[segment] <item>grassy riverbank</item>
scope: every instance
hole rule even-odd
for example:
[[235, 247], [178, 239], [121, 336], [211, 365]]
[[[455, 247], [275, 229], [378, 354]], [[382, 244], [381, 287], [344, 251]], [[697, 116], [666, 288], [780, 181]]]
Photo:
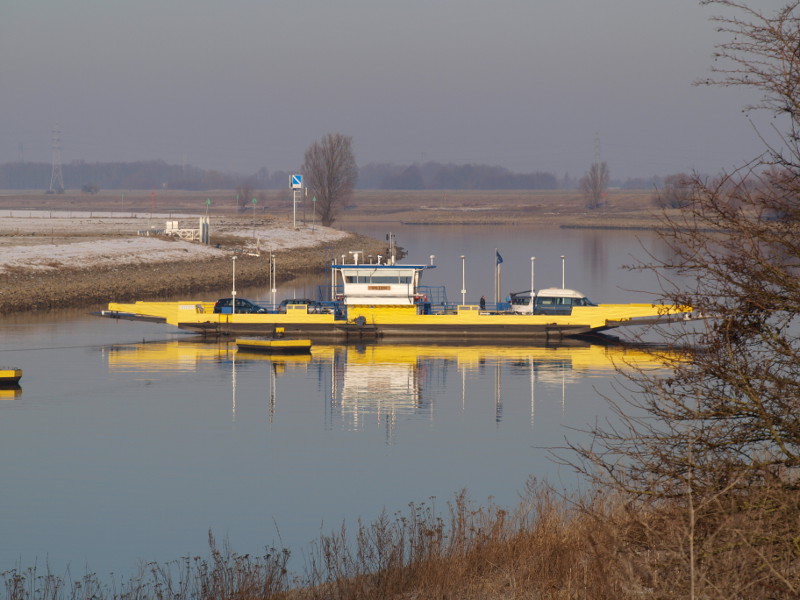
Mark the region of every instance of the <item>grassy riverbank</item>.
[[[737, 543], [737, 530], [720, 535], [730, 525], [723, 514], [704, 514], [704, 529], [693, 531], [694, 509], [679, 498], [656, 504], [636, 504], [599, 492], [566, 498], [532, 481], [518, 506], [511, 512], [490, 503], [477, 507], [462, 492], [444, 507], [411, 504], [405, 513], [381, 518], [370, 524], [350, 524], [321, 538], [303, 553], [306, 568], [297, 574], [286, 570], [293, 552], [288, 549], [270, 548], [262, 556], [240, 555], [209, 533], [209, 552], [204, 556], [185, 557], [166, 564], [146, 564], [136, 576], [111, 582], [91, 573], [80, 576], [52, 573], [41, 567], [14, 570], [0, 574], [8, 600], [129, 600], [219, 600], [277, 599], [282, 600], [474, 600], [549, 599], [616, 600], [689, 598], [789, 598], [780, 592], [791, 585], [781, 577], [794, 571], [792, 554], [770, 558], [781, 574], [765, 571], [761, 547]], [[759, 510], [757, 494], [751, 493], [747, 499], [755, 501], [752, 516], [774, 526], [796, 520], [797, 512], [776, 514], [769, 505]]]

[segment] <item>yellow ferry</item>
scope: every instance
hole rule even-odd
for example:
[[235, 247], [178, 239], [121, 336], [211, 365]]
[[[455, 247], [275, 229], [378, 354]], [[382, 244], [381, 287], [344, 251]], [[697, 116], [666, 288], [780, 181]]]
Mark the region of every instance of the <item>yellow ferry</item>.
[[163, 302], [110, 303], [101, 316], [112, 318], [161, 322], [204, 335], [249, 335], [272, 336], [282, 328], [284, 337], [339, 340], [364, 339], [475, 341], [522, 341], [530, 339], [556, 339], [600, 332], [621, 326], [649, 324], [690, 317], [691, 308], [649, 304], [595, 304], [578, 291], [556, 288], [514, 294], [513, 302], [487, 307], [483, 304], [452, 304], [447, 302], [444, 288], [421, 286], [422, 273], [435, 266], [415, 264], [333, 264], [330, 301], [313, 300], [284, 302], [278, 307], [268, 307], [235, 296], [214, 302], [198, 300]]

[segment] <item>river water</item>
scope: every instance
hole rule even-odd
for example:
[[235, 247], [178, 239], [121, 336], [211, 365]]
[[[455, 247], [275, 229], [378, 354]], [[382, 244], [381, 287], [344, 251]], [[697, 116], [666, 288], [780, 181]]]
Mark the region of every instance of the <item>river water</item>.
[[[578, 483], [575, 474], [550, 460], [547, 448], [564, 444], [564, 437], [609, 413], [600, 394], [609, 393], [622, 350], [589, 344], [566, 346], [465, 347], [418, 345], [315, 346], [311, 357], [273, 358], [239, 353], [230, 342], [204, 341], [162, 325], [105, 320], [75, 310], [44, 315], [0, 318], [0, 365], [24, 368], [21, 390], [0, 390], [0, 571], [46, 563], [56, 572], [132, 575], [140, 563], [206, 554], [209, 530], [238, 552], [259, 554], [272, 545], [289, 547], [297, 557], [322, 532], [404, 509], [408, 503], [434, 502], [441, 507], [464, 487], [478, 503], [488, 499], [513, 508], [530, 475], [570, 489]], [[665, 251], [653, 236], [632, 232], [495, 227], [391, 226], [398, 243], [408, 251], [407, 262], [434, 262], [437, 268], [426, 273], [428, 285], [446, 284], [450, 301], [460, 301], [463, 263], [467, 302], [492, 296], [499, 252], [502, 294], [530, 288], [532, 256], [536, 288], [566, 285], [580, 290], [596, 301], [650, 301], [658, 288], [651, 274], [629, 272], [621, 266]], [[278, 291], [279, 298], [311, 295], [317, 280], [288, 283]], [[359, 227], [359, 232], [383, 238], [390, 228], [379, 224]], [[239, 291], [240, 296], [267, 300], [268, 289]], [[649, 365], [647, 357], [629, 349], [624, 359]]]

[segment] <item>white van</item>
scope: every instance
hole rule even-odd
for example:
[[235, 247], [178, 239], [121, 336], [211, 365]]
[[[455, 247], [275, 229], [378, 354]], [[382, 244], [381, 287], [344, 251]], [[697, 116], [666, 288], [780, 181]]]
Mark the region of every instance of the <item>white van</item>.
[[570, 315], [574, 306], [597, 306], [580, 292], [571, 289], [555, 288], [544, 288], [533, 294], [533, 302], [531, 302], [532, 294], [530, 290], [511, 294], [511, 312], [521, 314]]

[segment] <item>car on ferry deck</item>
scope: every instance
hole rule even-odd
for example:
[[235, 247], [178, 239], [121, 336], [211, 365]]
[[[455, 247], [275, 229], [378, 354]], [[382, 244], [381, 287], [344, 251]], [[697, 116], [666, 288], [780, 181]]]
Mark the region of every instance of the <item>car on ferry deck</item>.
[[298, 299], [285, 299], [278, 305], [278, 313], [283, 314], [287, 312], [287, 306], [291, 306], [306, 305], [308, 314], [328, 313], [333, 312], [322, 303], [322, 302], [304, 298]]
[[[235, 305], [235, 313], [242, 314], [263, 314], [269, 312], [266, 308], [244, 298], [237, 298]], [[224, 298], [216, 301], [213, 312], [216, 313], [230, 314], [234, 312], [233, 309], [232, 298]]]
[[511, 293], [511, 312], [518, 314], [557, 315], [571, 315], [573, 306], [598, 306], [577, 290], [559, 288], [545, 288], [534, 294], [534, 304], [531, 304], [531, 291]]

